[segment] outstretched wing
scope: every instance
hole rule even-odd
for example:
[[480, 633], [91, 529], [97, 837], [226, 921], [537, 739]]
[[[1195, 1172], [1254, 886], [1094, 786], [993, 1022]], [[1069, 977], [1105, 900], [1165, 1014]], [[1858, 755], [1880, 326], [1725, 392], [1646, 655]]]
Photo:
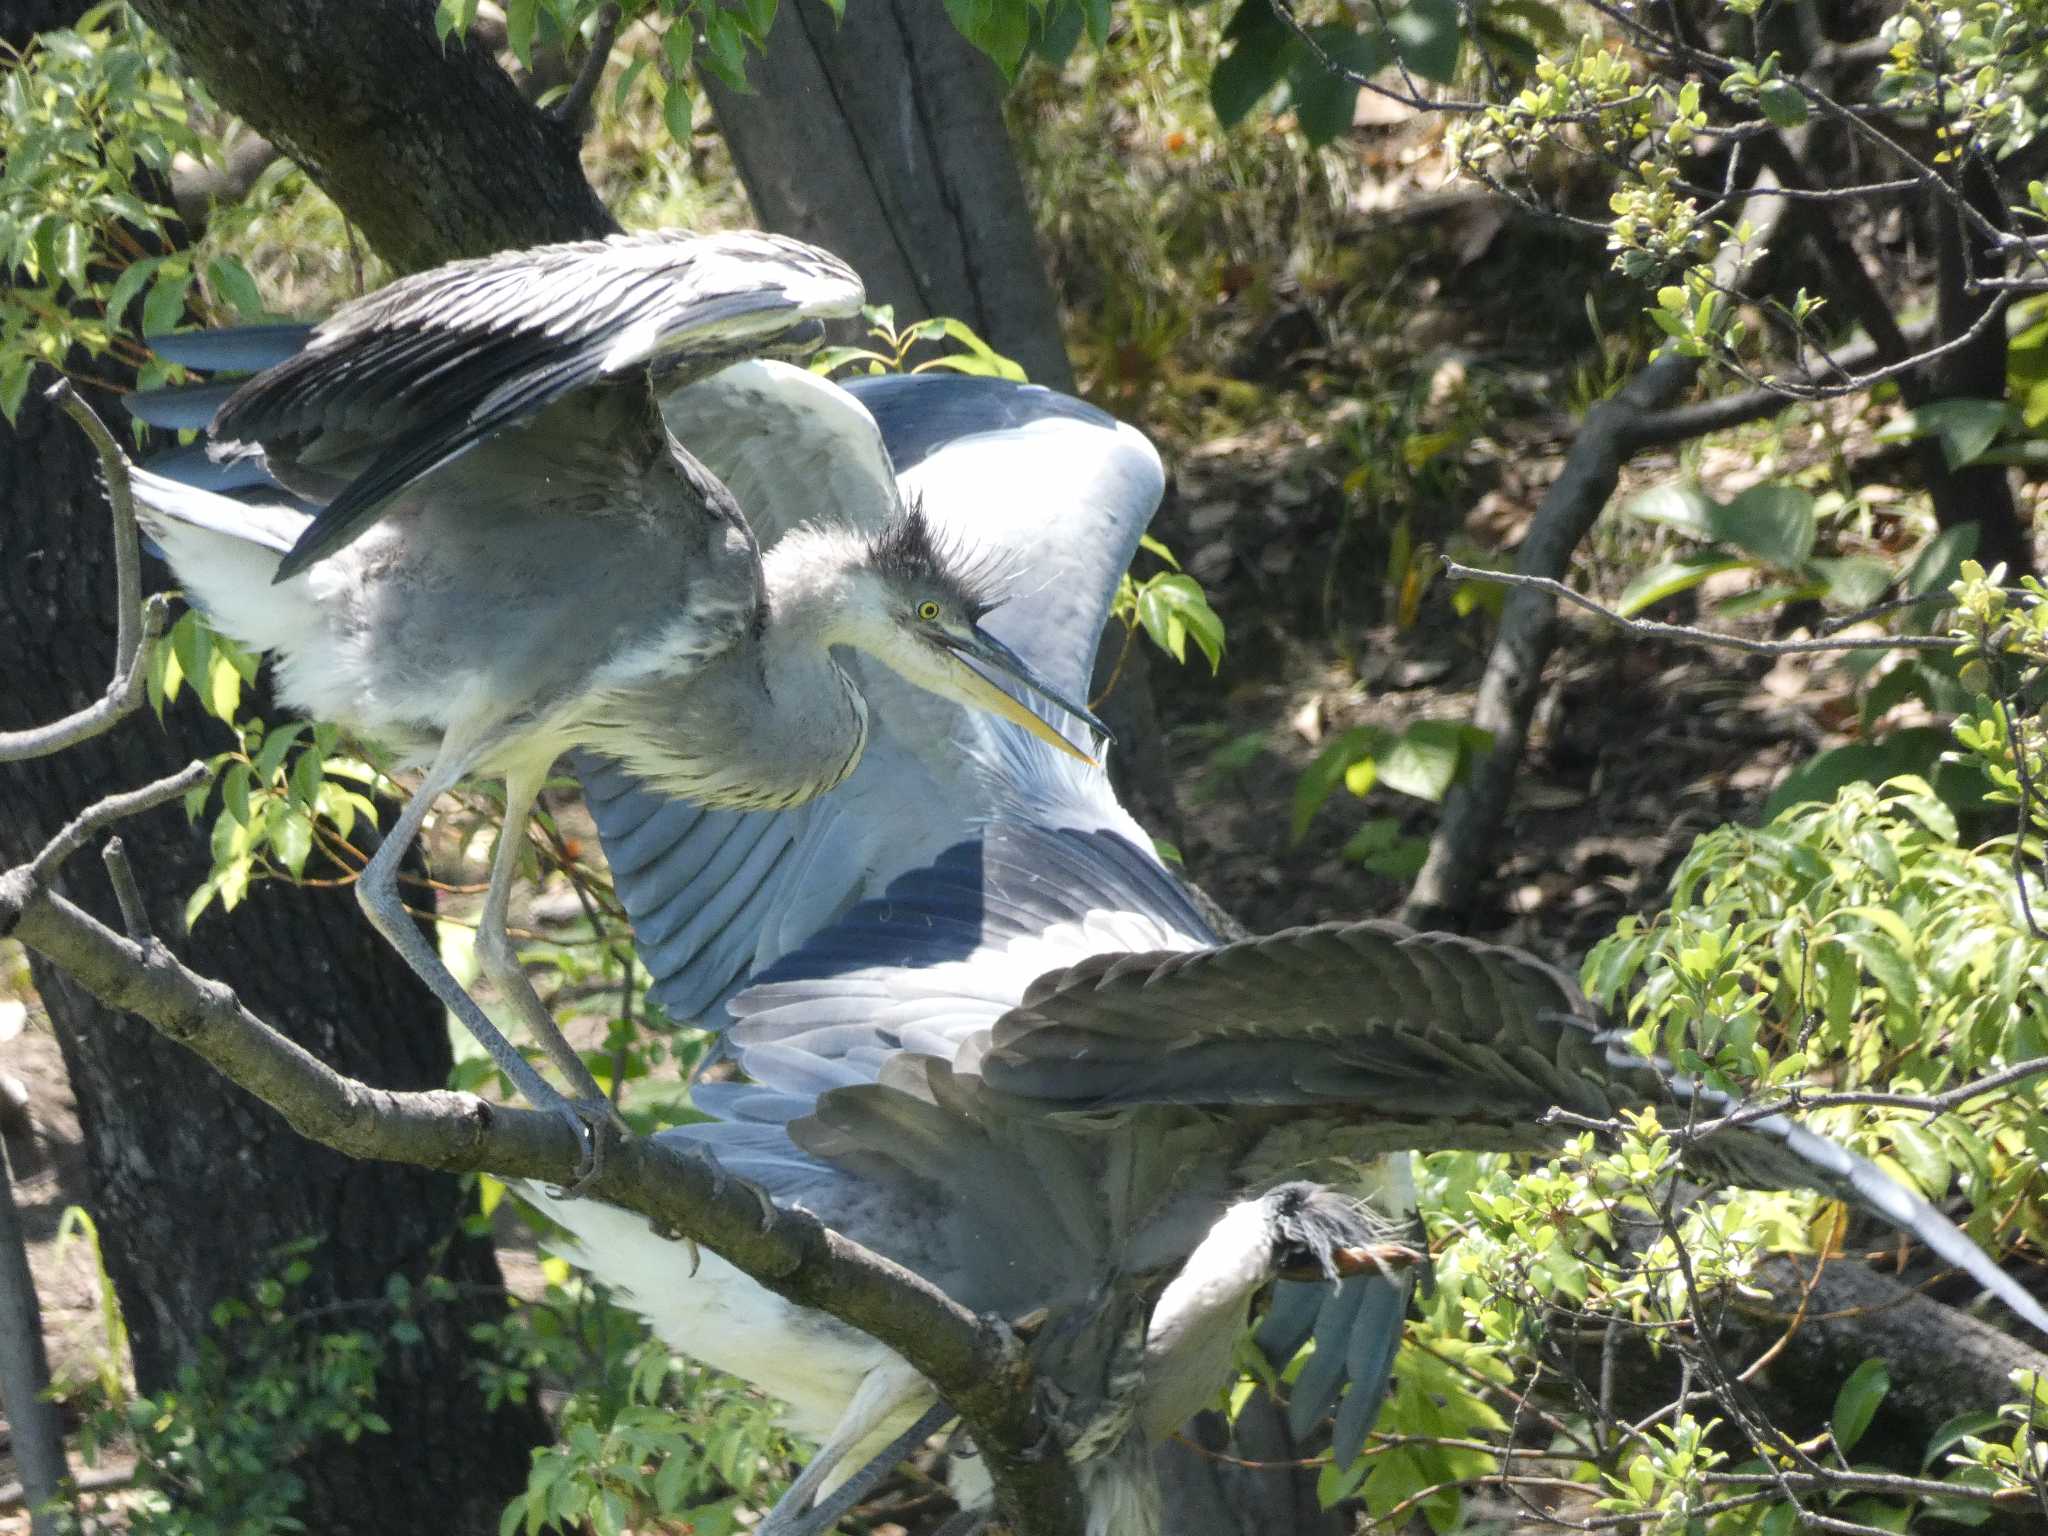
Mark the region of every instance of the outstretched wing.
[[211, 425], [221, 442], [261, 445], [272, 470], [289, 487], [327, 500], [325, 509], [280, 572], [281, 579], [351, 540], [405, 486], [578, 390], [607, 381], [691, 374], [769, 350], [805, 350], [819, 339], [818, 320], [857, 314], [864, 293], [853, 271], [824, 251], [783, 237], [754, 233], [697, 237], [663, 231], [508, 252], [414, 274], [342, 308], [317, 327], [297, 355], [249, 380], [224, 403]]
[[[1521, 952], [1448, 934], [1417, 934], [1389, 922], [1313, 927], [1203, 950], [1096, 956], [1034, 982], [1020, 1006], [996, 1024], [981, 1069], [989, 1085], [1063, 1111], [1157, 1104], [1296, 1107], [1330, 1122], [1319, 1129], [1292, 1120], [1284, 1134], [1289, 1148], [1314, 1140], [1332, 1148], [1363, 1136], [1369, 1150], [1383, 1150], [1388, 1135], [1414, 1148], [1540, 1146], [1565, 1136], [1538, 1123], [1552, 1106], [1603, 1119], [1643, 1105], [1674, 1102], [1715, 1118], [1737, 1108], [1731, 1100], [1628, 1051], [1564, 974]], [[1684, 1146], [1685, 1161], [1723, 1179], [1761, 1187], [1817, 1189], [1870, 1211], [1921, 1241], [2046, 1333], [2048, 1312], [1935, 1208], [1865, 1160], [1780, 1114], [1726, 1127]]]
[[[879, 442], [897, 462], [901, 486], [953, 542], [1017, 559], [1028, 573], [1022, 590], [988, 616], [985, 624], [1061, 691], [1083, 697], [1111, 600], [1165, 485], [1157, 454], [1141, 435], [1082, 402], [1042, 389], [995, 380], [932, 374], [857, 380], [842, 390], [772, 364], [745, 364], [690, 386], [664, 405], [672, 426], [738, 494], [765, 545], [789, 523], [861, 502], [862, 434], [846, 410], [879, 425]], [[717, 1023], [719, 1004], [737, 985], [902, 873], [930, 862], [984, 818], [1027, 799], [1050, 825], [1108, 829], [1144, 842], [1099, 775], [1041, 748], [1025, 733], [982, 714], [971, 715], [852, 658], [870, 707], [871, 735], [861, 764], [845, 785], [805, 807], [778, 813], [709, 812], [647, 793], [617, 766], [586, 758], [578, 766], [657, 998], [675, 1017]], [[779, 474], [762, 444], [747, 441], [745, 394], [774, 390], [777, 431], [817, 432], [842, 446], [837, 455], [798, 448], [799, 463], [836, 465], [832, 472]]]

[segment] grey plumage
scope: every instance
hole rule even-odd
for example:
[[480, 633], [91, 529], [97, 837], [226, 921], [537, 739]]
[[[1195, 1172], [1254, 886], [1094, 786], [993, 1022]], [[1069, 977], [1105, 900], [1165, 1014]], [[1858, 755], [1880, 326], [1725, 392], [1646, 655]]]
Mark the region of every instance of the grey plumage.
[[[663, 804], [602, 765], [589, 771], [593, 805], [658, 992], [675, 1010], [719, 1023], [750, 1081], [700, 1087], [707, 1122], [664, 1133], [941, 1284], [966, 1304], [1016, 1317], [1047, 1309], [1037, 1359], [1066, 1448], [1081, 1457], [1093, 1528], [1131, 1536], [1158, 1520], [1147, 1449], [1221, 1386], [1253, 1295], [1285, 1265], [1265, 1200], [1303, 1177], [1359, 1190], [1399, 1148], [1450, 1146], [1550, 1148], [1570, 1133], [1531, 1124], [1553, 1104], [1604, 1118], [1625, 1105], [1714, 1101], [1622, 1049], [1567, 975], [1515, 950], [1367, 922], [1228, 944], [1216, 934], [1096, 773], [1061, 760], [1004, 724], [945, 710], [943, 723], [881, 703], [868, 756], [837, 795], [775, 816], [734, 816]], [[974, 526], [1025, 562], [1019, 596], [990, 618], [1057, 686], [1080, 689], [1114, 580], [1158, 494], [1158, 479], [1125, 474], [1126, 434], [1076, 411], [1037, 413], [987, 381], [895, 380], [876, 417], [921, 456], [903, 478], [941, 527]], [[674, 1250], [634, 1219], [588, 1206], [557, 1207], [578, 1261], [627, 1293], [673, 1346], [755, 1379], [848, 1464], [875, 1452], [931, 1399], [873, 1340], [780, 1306], [727, 1267], [685, 1282]], [[1339, 1456], [1355, 1456], [1380, 1402], [1399, 1338], [1407, 1277], [1363, 1272], [1338, 1285], [1281, 1281], [1262, 1335], [1282, 1359], [1313, 1334], [1318, 1347], [1289, 1404], [1299, 1429], [1335, 1409]], [[2041, 1325], [2042, 1310], [1925, 1203], [1801, 1127], [1763, 1121], [1687, 1148], [1710, 1168], [1769, 1184], [1818, 1185], [1901, 1222]], [[929, 392], [952, 428], [918, 427], [918, 395]], [[1030, 462], [1001, 455], [1033, 432]], [[863, 1418], [862, 1384], [884, 1408]], [[784, 1510], [772, 1536], [800, 1528]], [[1398, 1216], [1404, 1180], [1386, 1189]]]
[[[217, 408], [212, 473], [136, 472], [142, 519], [191, 595], [226, 634], [278, 655], [281, 693], [298, 710], [346, 725], [426, 770], [417, 794], [358, 885], [370, 916], [529, 1097], [583, 1119], [609, 1111], [596, 1084], [533, 994], [504, 926], [521, 833], [550, 764], [573, 745], [610, 754], [663, 792], [717, 807], [784, 808], [820, 795], [851, 773], [867, 741], [867, 704], [834, 649], [864, 652], [917, 688], [1001, 714], [1065, 747], [1052, 727], [981, 671], [1038, 693], [1086, 725], [1086, 708], [1044, 688], [979, 622], [991, 601], [982, 564], [939, 541], [900, 497], [874, 422], [845, 392], [768, 356], [809, 350], [822, 320], [859, 311], [860, 282], [830, 254], [777, 236], [651, 234], [514, 252], [419, 273], [345, 307], [316, 328], [168, 343], [167, 354], [266, 367]], [[397, 899], [397, 865], [432, 801], [462, 777], [503, 777], [508, 815], [479, 926], [478, 957], [579, 1095], [573, 1108], [529, 1067], [449, 975]], [[663, 416], [668, 408], [728, 457], [755, 502], [761, 529]], [[144, 419], [189, 420], [187, 393], [140, 400]], [[279, 480], [299, 501], [254, 496], [257, 471]], [[774, 431], [766, 445], [750, 404], [767, 401]], [[818, 483], [839, 487], [837, 503], [820, 506]]]

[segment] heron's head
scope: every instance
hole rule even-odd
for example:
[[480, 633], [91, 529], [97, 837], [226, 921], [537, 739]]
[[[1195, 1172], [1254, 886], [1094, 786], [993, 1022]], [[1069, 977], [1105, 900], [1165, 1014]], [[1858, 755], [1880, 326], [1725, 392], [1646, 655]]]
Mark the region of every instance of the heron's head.
[[1272, 1231], [1274, 1274], [1292, 1280], [1336, 1279], [1370, 1270], [1388, 1271], [1427, 1261], [1427, 1255], [1398, 1240], [1401, 1227], [1366, 1204], [1328, 1187], [1307, 1182], [1293, 1182], [1273, 1188], [1259, 1203], [1264, 1209]]
[[981, 620], [1004, 600], [1007, 582], [998, 564], [941, 539], [918, 506], [913, 505], [868, 542], [861, 564], [859, 629], [847, 638], [909, 681], [934, 694], [1008, 719], [1050, 744], [1084, 761], [1095, 761], [995, 681], [1007, 680], [1059, 707], [1108, 740], [1111, 733], [1084, 705], [1058, 691], [1018, 654], [982, 627]]

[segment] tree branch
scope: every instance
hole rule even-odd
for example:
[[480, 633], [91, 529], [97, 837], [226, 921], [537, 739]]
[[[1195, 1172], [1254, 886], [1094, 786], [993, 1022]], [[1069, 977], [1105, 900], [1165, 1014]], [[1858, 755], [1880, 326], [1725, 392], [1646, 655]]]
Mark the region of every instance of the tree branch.
[[69, 379], [60, 379], [44, 393], [84, 429], [99, 456], [112, 515], [116, 572], [117, 632], [113, 676], [104, 695], [93, 704], [59, 720], [23, 730], [0, 733], [0, 763], [53, 754], [101, 734], [139, 707], [144, 698], [146, 679], [144, 644], [161, 630], [165, 609], [155, 598], [145, 607], [140, 596], [140, 554], [127, 462], [111, 433], [77, 394]]
[[[1005, 1322], [972, 1314], [923, 1278], [835, 1233], [806, 1212], [776, 1208], [756, 1186], [728, 1177], [713, 1159], [643, 1138], [614, 1140], [585, 1193], [647, 1217], [660, 1229], [702, 1244], [791, 1302], [830, 1313], [900, 1352], [958, 1410], [989, 1464], [1002, 1506], [1021, 1536], [1061, 1536], [1077, 1527], [1078, 1495], [1065, 1457], [1041, 1453], [1051, 1434], [1037, 1412], [1024, 1347]], [[451, 1091], [397, 1092], [378, 1089], [338, 1073], [246, 1009], [229, 987], [191, 972], [158, 941], [126, 939], [36, 881], [31, 865], [0, 872], [0, 928], [63, 969], [107, 1005], [133, 1012], [278, 1111], [299, 1133], [350, 1156], [565, 1184], [574, 1178], [580, 1153], [576, 1137], [560, 1118]]]
[[[1555, 640], [1555, 596], [1539, 588], [1510, 593], [1478, 690], [1472, 724], [1489, 733], [1492, 745], [1475, 759], [1470, 777], [1450, 790], [1426, 860], [1400, 916], [1415, 927], [1457, 925], [1473, 902], [1520, 766], [1544, 667]], [[1699, 362], [1669, 349], [1641, 370], [1613, 397], [1589, 411], [1558, 476], [1546, 494], [1517, 553], [1520, 574], [1558, 582], [1565, 574], [1572, 554], [1605, 507], [1626, 461], [1641, 447], [1634, 435], [1645, 421], [1667, 410], [1698, 373]], [[1767, 195], [1778, 179], [1767, 167], [1754, 183], [1756, 236], [1743, 247], [1726, 241], [1716, 259], [1716, 284], [1734, 288], [1742, 278], [1743, 251], [1766, 246], [1786, 215], [1787, 202]]]
[[1695, 627], [1629, 618], [1552, 578], [1468, 567], [1446, 557], [1439, 557], [1445, 574], [1455, 579], [1488, 582], [1520, 590], [1540, 591], [1569, 602], [1630, 634], [1645, 639], [1667, 639], [1767, 656], [1828, 652], [1895, 649], [1951, 651], [1960, 643], [1955, 637], [1934, 635], [1889, 635], [1832, 637], [1803, 640], [1764, 641]]

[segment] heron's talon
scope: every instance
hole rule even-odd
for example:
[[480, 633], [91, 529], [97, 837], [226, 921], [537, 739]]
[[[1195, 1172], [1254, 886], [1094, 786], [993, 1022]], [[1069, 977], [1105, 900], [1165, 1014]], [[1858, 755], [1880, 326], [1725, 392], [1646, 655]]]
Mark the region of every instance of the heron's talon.
[[608, 1099], [568, 1101], [562, 1112], [572, 1123], [583, 1149], [574, 1176], [568, 1185], [550, 1190], [552, 1197], [563, 1199], [581, 1198], [603, 1172], [608, 1141], [613, 1134], [630, 1134], [630, 1130]]

